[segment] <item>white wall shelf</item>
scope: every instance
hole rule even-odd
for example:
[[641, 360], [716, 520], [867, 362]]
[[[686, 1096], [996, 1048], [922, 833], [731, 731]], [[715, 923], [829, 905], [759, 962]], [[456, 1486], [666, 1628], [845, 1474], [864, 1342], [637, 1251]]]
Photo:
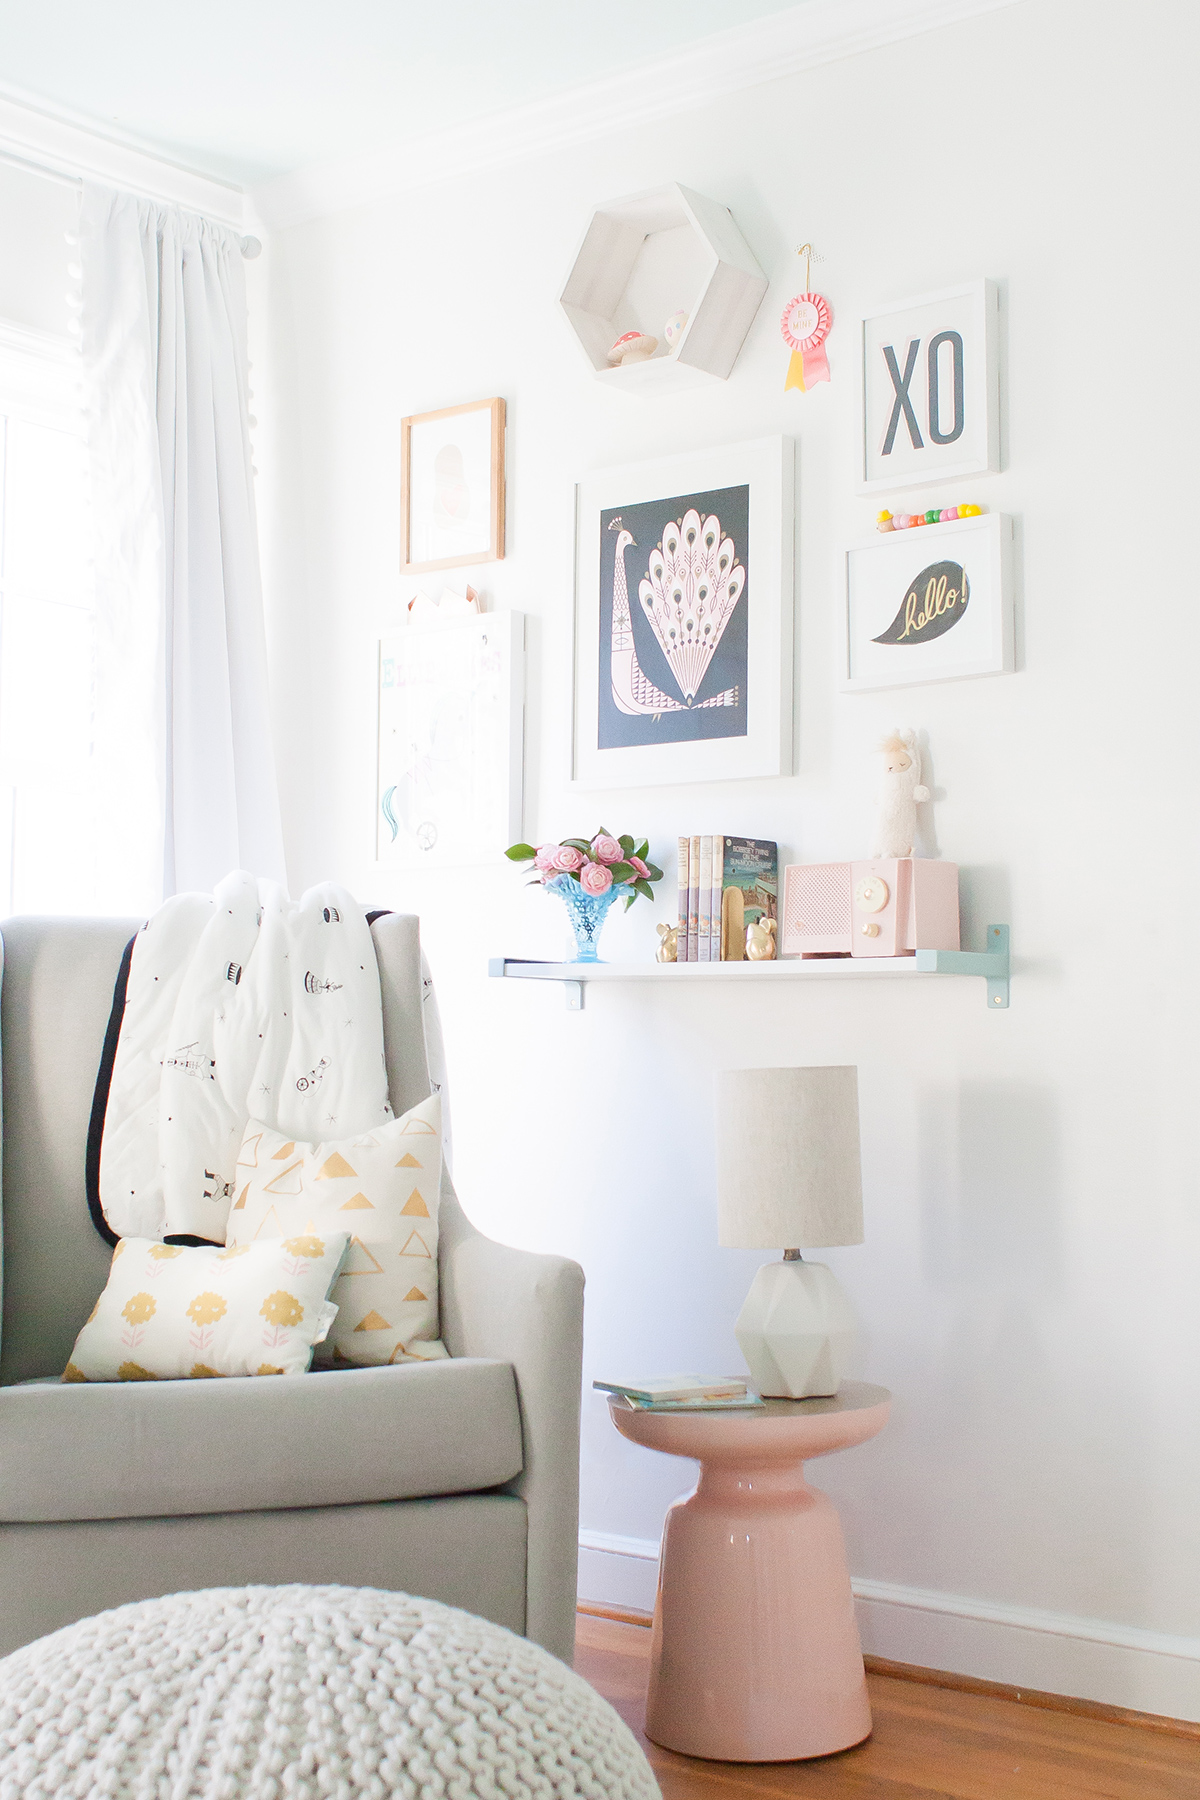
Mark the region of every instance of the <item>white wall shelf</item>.
[[[613, 387], [645, 395], [728, 378], [769, 282], [726, 207], [693, 191], [675, 184], [605, 204], [594, 211], [559, 302], [597, 378]], [[617, 338], [635, 329], [657, 337], [659, 347], [649, 360], [617, 367], [608, 365], [608, 353]], [[664, 322], [680, 308], [688, 313], [687, 327], [673, 346], [665, 344]]]
[[986, 952], [920, 950], [913, 955], [893, 958], [799, 958], [768, 962], [668, 963], [558, 963], [502, 958], [489, 961], [489, 977], [562, 983], [568, 1010], [582, 1011], [585, 986], [594, 983], [652, 982], [671, 985], [738, 981], [763, 984], [817, 980], [946, 975], [983, 977], [988, 983], [988, 1011], [1007, 1009], [1009, 1002], [1009, 926], [989, 925]]

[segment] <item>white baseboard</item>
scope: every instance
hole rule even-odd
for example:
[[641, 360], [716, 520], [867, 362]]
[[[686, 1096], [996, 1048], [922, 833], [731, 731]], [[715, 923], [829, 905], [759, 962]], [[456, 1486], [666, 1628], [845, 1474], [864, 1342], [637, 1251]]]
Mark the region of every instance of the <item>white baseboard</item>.
[[659, 1547], [657, 1542], [580, 1529], [578, 1591], [580, 1600], [595, 1604], [651, 1612], [654, 1606], [657, 1580]]
[[[1200, 1722], [1200, 1637], [1187, 1637], [862, 1578], [852, 1579], [864, 1651], [888, 1659], [1009, 1684]], [[648, 1611], [653, 1609], [658, 1569], [657, 1542], [582, 1529], [580, 1533], [579, 1598], [597, 1604]]]

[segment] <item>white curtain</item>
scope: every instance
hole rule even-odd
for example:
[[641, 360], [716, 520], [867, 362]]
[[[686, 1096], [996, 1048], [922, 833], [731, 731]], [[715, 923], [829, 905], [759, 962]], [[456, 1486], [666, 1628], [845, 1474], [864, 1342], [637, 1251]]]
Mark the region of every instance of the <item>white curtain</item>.
[[285, 882], [282, 835], [268, 708], [267, 667], [249, 434], [246, 299], [240, 244], [235, 234], [196, 214], [86, 184], [81, 211], [82, 329], [96, 549], [96, 677], [95, 756], [98, 803], [104, 820], [100, 888], [106, 906], [146, 912], [175, 891], [210, 890], [233, 867]]

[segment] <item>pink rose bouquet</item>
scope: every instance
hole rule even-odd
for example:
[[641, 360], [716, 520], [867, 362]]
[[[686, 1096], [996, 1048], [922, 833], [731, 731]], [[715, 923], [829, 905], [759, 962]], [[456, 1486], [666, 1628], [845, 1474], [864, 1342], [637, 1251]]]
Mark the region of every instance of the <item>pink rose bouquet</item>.
[[597, 897], [615, 889], [629, 907], [638, 896], [654, 899], [652, 884], [662, 879], [662, 870], [648, 860], [649, 840], [636, 840], [630, 835], [614, 836], [602, 827], [590, 840], [571, 838], [535, 846], [523, 843], [514, 844], [505, 852], [511, 861], [533, 865], [534, 882], [543, 886], [565, 878], [577, 882], [584, 893]]

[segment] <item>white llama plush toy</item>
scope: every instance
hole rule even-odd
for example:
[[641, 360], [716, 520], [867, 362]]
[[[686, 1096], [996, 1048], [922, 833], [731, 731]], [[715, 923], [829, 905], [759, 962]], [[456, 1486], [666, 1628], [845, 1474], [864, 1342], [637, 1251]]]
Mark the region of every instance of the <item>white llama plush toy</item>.
[[912, 856], [916, 831], [916, 804], [931, 799], [930, 789], [921, 784], [920, 756], [914, 730], [897, 730], [881, 744], [885, 770], [880, 793], [880, 804], [872, 856], [878, 858], [896, 858]]

